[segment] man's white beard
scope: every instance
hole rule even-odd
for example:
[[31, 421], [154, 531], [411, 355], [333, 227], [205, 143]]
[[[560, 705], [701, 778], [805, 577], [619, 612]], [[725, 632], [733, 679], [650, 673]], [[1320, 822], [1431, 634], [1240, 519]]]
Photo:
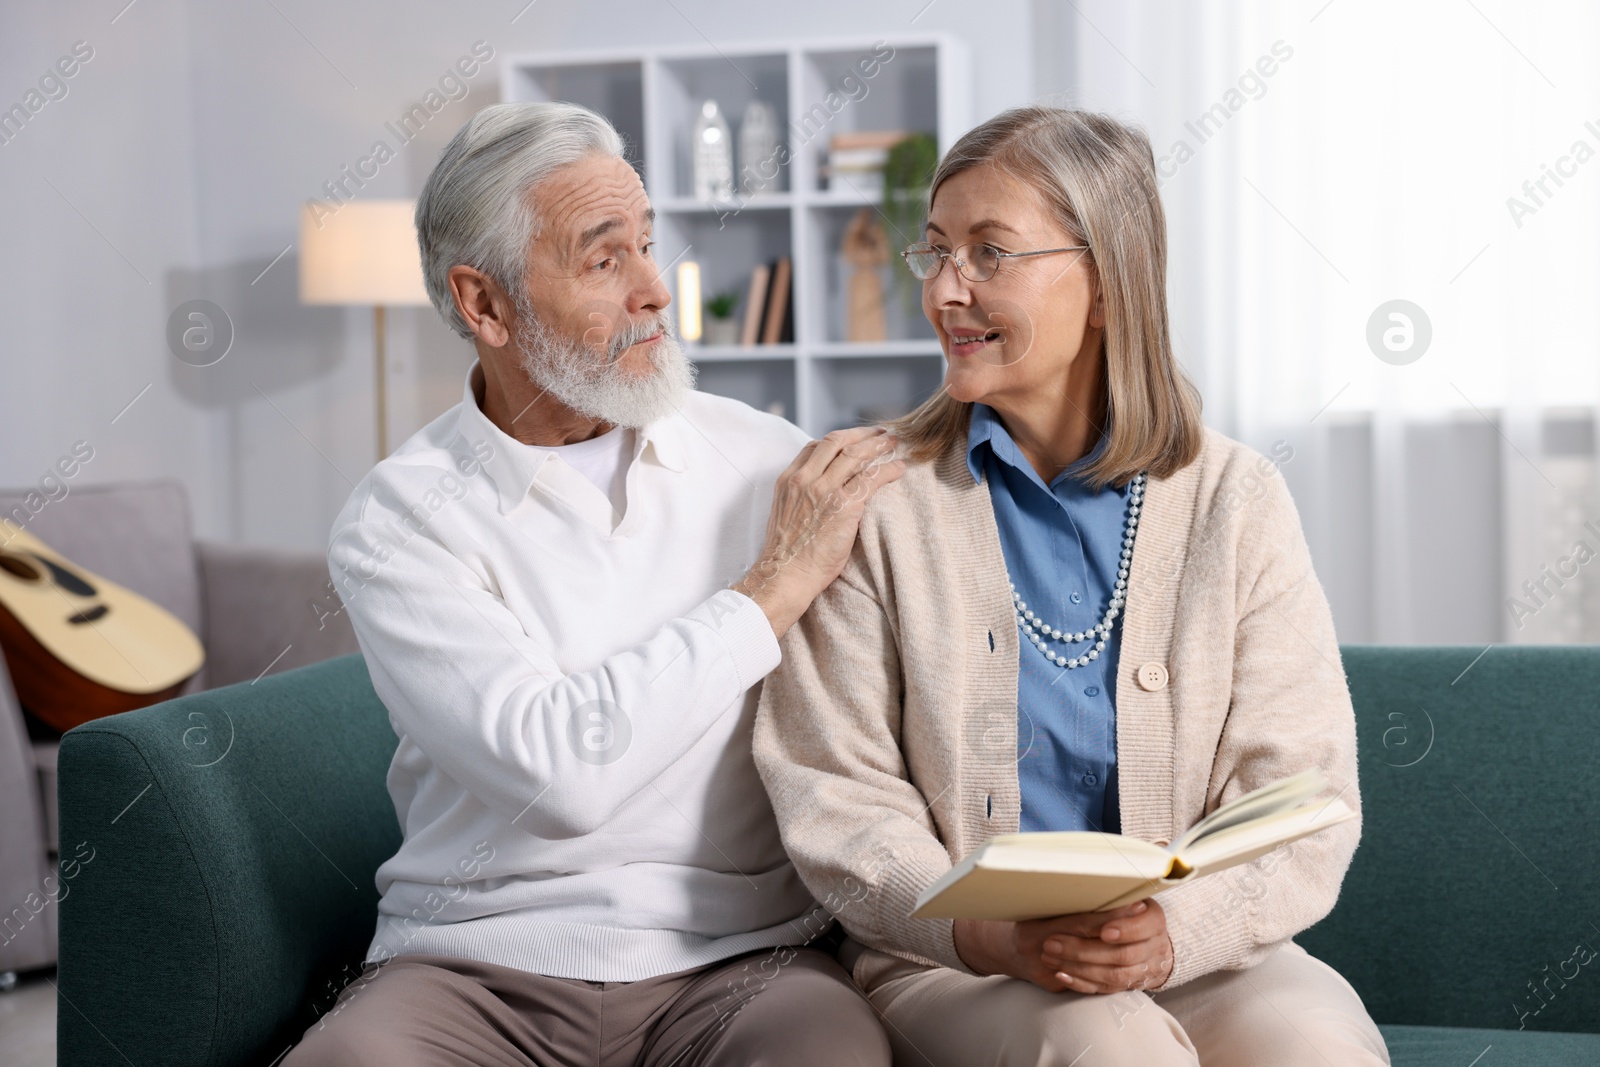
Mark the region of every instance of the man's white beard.
[[[559, 334], [536, 315], [524, 296], [519, 302], [516, 336], [520, 365], [535, 385], [583, 416], [624, 427], [639, 428], [679, 410], [695, 383], [695, 372], [675, 334], [671, 317], [663, 311], [641, 323], [625, 325], [611, 338], [604, 358], [587, 344]], [[628, 346], [659, 331], [662, 337], [648, 348], [652, 370], [643, 374], [624, 368], [619, 359]]]

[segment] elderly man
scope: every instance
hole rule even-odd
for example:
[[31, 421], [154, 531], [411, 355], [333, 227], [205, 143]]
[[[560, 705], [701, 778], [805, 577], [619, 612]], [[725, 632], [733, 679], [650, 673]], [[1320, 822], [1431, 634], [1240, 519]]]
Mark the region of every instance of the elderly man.
[[665, 310], [670, 300], [651, 252], [653, 211], [611, 125], [573, 104], [490, 106], [453, 138], [428, 180], [415, 212], [426, 281], [436, 309], [477, 351], [461, 400], [376, 466], [351, 495], [330, 535], [330, 567], [399, 740], [387, 780], [405, 840], [375, 876], [382, 901], [364, 969], [285, 1061], [286, 1065], [611, 1065], [888, 1064], [888, 1047], [875, 1015], [830, 954], [813, 943], [831, 922], [787, 860], [750, 749], [757, 687], [780, 660], [778, 640], [844, 566], [866, 497], [902, 472], [891, 435], [862, 428], [811, 441], [787, 421], [699, 391]]

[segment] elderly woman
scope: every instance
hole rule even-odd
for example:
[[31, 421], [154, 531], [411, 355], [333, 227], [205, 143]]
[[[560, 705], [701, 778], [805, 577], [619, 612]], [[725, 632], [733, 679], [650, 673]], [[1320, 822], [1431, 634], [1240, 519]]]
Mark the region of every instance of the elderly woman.
[[899, 1063], [968, 1066], [976, 1064], [1385, 1064], [1389, 1055], [1352, 987], [1290, 939], [1330, 911], [1359, 837], [1359, 819], [1325, 830], [1242, 867], [1170, 888], [1130, 907], [1014, 923], [909, 918], [918, 893], [991, 836], [1023, 830], [1097, 830], [1165, 844], [1227, 800], [1300, 771], [1320, 767], [1346, 804], [1359, 812], [1354, 720], [1327, 601], [1313, 570], [1296, 511], [1274, 461], [1201, 425], [1199, 396], [1172, 356], [1165, 298], [1165, 233], [1150, 147], [1145, 135], [1104, 116], [1038, 107], [1006, 111], [954, 144], [933, 177], [925, 238], [904, 252], [948, 361], [940, 393], [895, 425], [907, 472], [869, 501], [850, 562], [783, 642], [783, 665], [765, 681], [755, 734], [756, 758], [798, 873], [849, 934], [840, 956], [885, 1020]]

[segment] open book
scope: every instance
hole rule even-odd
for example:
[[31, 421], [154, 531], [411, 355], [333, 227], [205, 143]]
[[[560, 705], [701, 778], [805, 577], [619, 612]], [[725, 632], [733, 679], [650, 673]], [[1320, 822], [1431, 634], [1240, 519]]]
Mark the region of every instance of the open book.
[[1313, 799], [1329, 786], [1321, 771], [1312, 769], [1238, 797], [1205, 817], [1167, 848], [1120, 835], [1094, 832], [1036, 832], [996, 836], [923, 891], [911, 915], [920, 918], [957, 918], [1020, 921], [1072, 913], [1111, 910], [1151, 896], [1170, 886], [1250, 861], [1283, 844], [1358, 817], [1340, 798]]

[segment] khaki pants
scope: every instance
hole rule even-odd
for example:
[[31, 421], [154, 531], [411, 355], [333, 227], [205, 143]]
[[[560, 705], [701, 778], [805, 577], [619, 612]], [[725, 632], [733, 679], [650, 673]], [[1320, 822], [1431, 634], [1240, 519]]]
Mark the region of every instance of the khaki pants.
[[905, 961], [875, 979], [867, 994], [888, 1027], [896, 1064], [905, 1067], [1088, 1067], [1194, 1065], [1213, 1067], [1362, 1067], [1390, 1064], [1384, 1041], [1353, 988], [1334, 969], [1287, 941], [1261, 963], [1247, 970], [1214, 972], [1168, 991], [1093, 995], [1050, 992], [1009, 977], [976, 977], [945, 968], [927, 968]]
[[803, 1067], [889, 1067], [890, 1051], [878, 1018], [831, 955], [813, 948], [761, 950], [697, 969], [633, 982], [599, 982], [545, 977], [512, 968], [437, 955], [405, 954], [365, 968], [283, 1062], [283, 1067], [745, 1067], [764, 1065]]

